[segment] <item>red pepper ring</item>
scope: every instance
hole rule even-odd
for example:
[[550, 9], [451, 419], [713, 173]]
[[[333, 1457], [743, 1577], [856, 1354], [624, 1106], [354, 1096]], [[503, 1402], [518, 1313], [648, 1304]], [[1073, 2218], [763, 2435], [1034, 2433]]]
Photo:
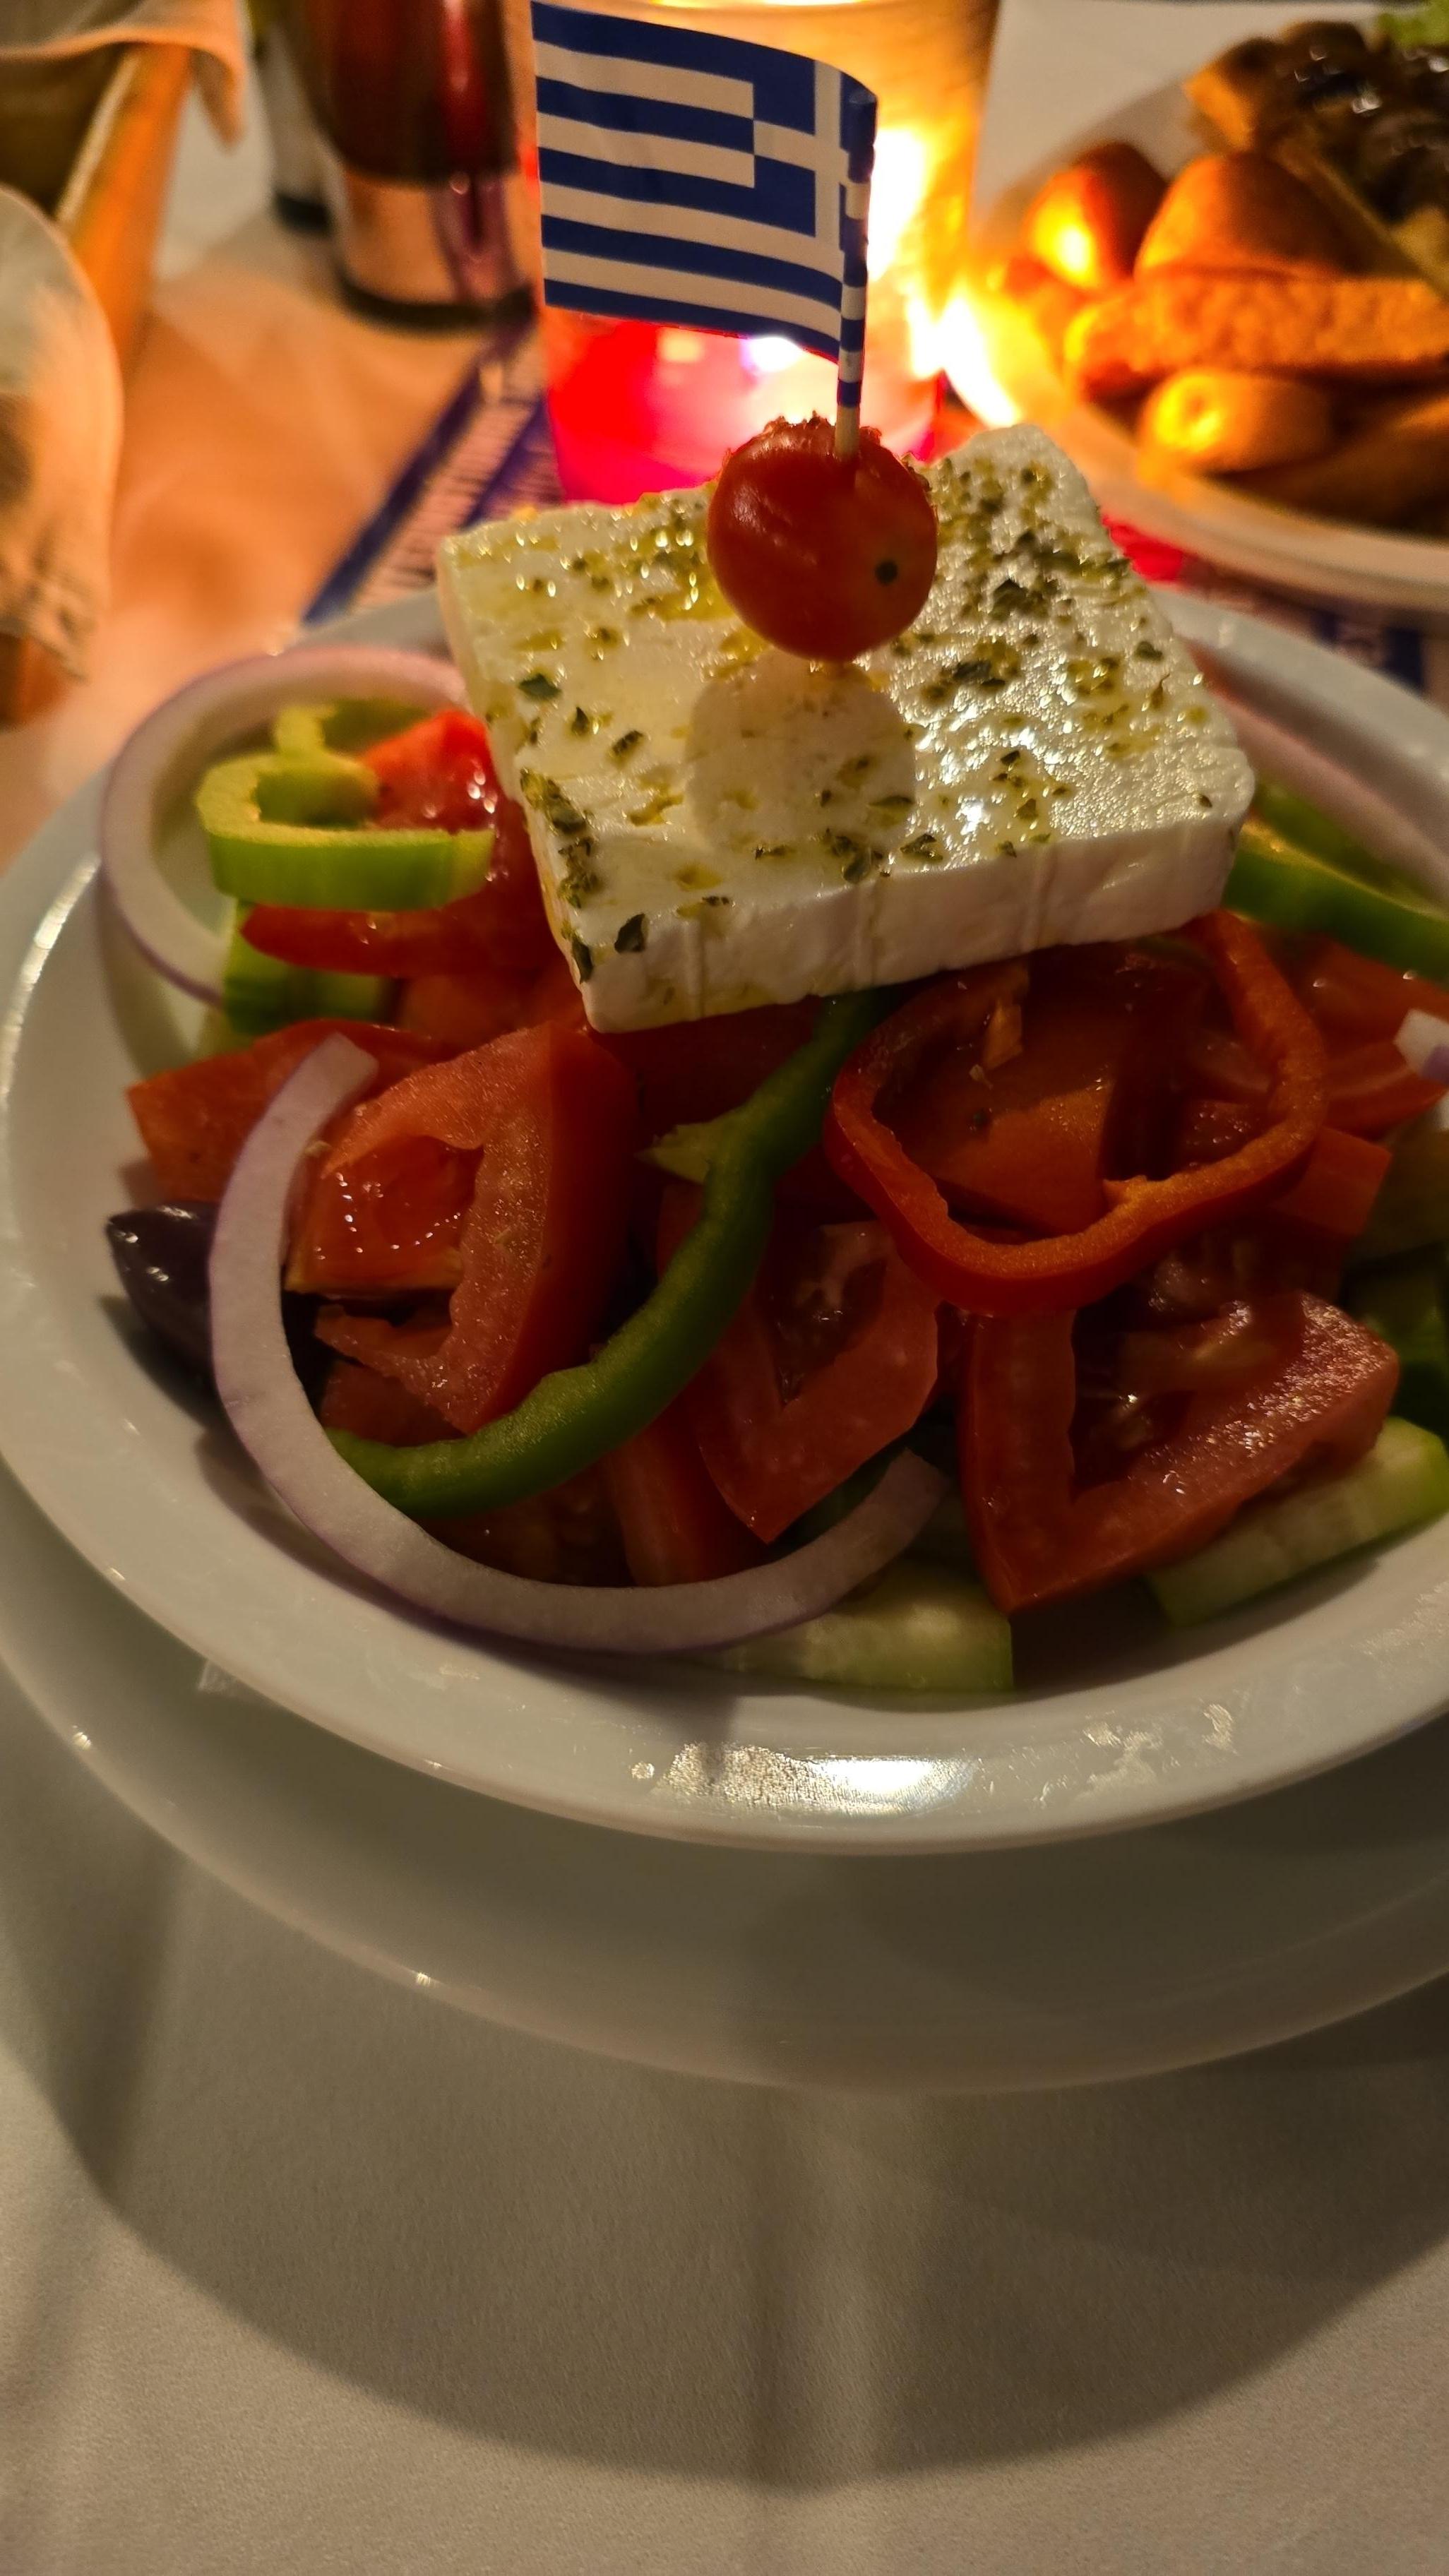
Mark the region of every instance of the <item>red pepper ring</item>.
[[984, 1028], [995, 1005], [1020, 989], [1021, 965], [996, 966], [932, 984], [876, 1028], [850, 1058], [837, 1078], [822, 1140], [833, 1168], [878, 1214], [907, 1263], [943, 1298], [976, 1315], [1020, 1316], [1056, 1313], [1100, 1299], [1173, 1246], [1274, 1196], [1296, 1180], [1324, 1123], [1330, 1087], [1322, 1036], [1247, 922], [1221, 909], [1193, 922], [1177, 935], [1193, 942], [1210, 962], [1238, 1033], [1270, 1072], [1263, 1131], [1224, 1160], [1185, 1168], [1162, 1179], [1135, 1178], [1106, 1183], [1110, 1210], [1081, 1230], [1020, 1243], [998, 1241], [955, 1219], [935, 1182], [910, 1156], [876, 1111], [883, 1091], [907, 1081], [943, 1038]]

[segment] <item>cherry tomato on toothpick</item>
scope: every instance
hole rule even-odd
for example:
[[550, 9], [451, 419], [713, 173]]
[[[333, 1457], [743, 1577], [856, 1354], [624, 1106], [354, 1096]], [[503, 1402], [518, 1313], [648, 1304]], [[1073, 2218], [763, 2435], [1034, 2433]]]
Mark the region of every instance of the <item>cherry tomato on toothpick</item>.
[[744, 622], [777, 647], [806, 659], [843, 662], [880, 645], [906, 629], [924, 605], [934, 577], [938, 542], [934, 508], [922, 478], [883, 445], [878, 432], [863, 428], [855, 455], [836, 455], [832, 423], [817, 415], [804, 422], [776, 421], [727, 457], [710, 503], [707, 534], [710, 562], [720, 589]]

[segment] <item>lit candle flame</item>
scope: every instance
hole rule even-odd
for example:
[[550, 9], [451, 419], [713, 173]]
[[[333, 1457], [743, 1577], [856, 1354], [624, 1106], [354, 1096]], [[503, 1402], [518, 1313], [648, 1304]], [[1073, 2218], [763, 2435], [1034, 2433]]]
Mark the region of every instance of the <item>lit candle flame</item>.
[[867, 261], [868, 275], [873, 279], [886, 273], [897, 259], [905, 233], [924, 202], [929, 176], [929, 152], [923, 137], [905, 128], [884, 128], [877, 136], [871, 191]]
[[952, 297], [934, 327], [935, 364], [946, 373], [960, 400], [986, 424], [998, 427], [1015, 421], [1020, 414], [997, 378], [983, 325], [969, 294], [963, 288]]

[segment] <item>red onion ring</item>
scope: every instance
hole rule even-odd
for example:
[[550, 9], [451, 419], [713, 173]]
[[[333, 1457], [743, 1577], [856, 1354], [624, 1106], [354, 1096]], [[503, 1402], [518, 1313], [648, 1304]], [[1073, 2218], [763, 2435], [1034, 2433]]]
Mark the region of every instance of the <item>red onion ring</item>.
[[252, 1132], [220, 1207], [210, 1266], [213, 1363], [217, 1387], [233, 1428], [266, 1480], [299, 1520], [355, 1569], [400, 1598], [439, 1619], [545, 1647], [622, 1654], [702, 1651], [793, 1625], [825, 1611], [900, 1554], [925, 1525], [946, 1487], [938, 1472], [908, 1451], [896, 1457], [871, 1494], [834, 1528], [780, 1561], [716, 1580], [653, 1588], [566, 1586], [534, 1581], [480, 1565], [453, 1552], [373, 1491], [339, 1456], [315, 1417], [296, 1377], [283, 1330], [280, 1293], [289, 1200], [300, 1166], [318, 1130], [373, 1079], [373, 1060], [344, 1036], [332, 1036], [307, 1057]]
[[112, 764], [102, 803], [98, 835], [103, 877], [119, 916], [141, 952], [164, 978], [205, 1003], [220, 1002], [225, 940], [194, 915], [160, 870], [155, 853], [164, 815], [218, 752], [266, 724], [283, 704], [340, 697], [391, 696], [416, 705], [420, 713], [463, 702], [462, 682], [453, 667], [426, 655], [382, 647], [319, 645], [249, 658], [208, 672], [161, 703], [130, 736]]

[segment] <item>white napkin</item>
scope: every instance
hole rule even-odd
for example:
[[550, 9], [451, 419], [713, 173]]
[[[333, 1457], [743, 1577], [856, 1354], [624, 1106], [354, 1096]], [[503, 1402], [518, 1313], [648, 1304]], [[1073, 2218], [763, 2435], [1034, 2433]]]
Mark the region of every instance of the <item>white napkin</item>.
[[194, 50], [198, 87], [223, 138], [234, 141], [240, 130], [245, 56], [240, 0], [0, 0], [0, 79], [7, 60], [71, 55], [89, 51], [100, 45], [151, 42], [189, 45]]
[[[95, 295], [54, 228], [27, 199], [0, 188], [0, 632], [32, 638], [76, 678], [84, 675], [86, 642], [106, 602], [111, 515], [122, 408], [116, 353]], [[227, 141], [240, 132], [245, 53], [239, 0], [0, 0], [0, 82], [9, 65], [146, 42], [191, 46], [199, 88], [215, 125]]]
[[106, 599], [111, 510], [122, 415], [120, 372], [110, 333], [96, 296], [60, 236], [28, 199], [0, 187], [0, 631], [34, 639], [75, 676], [83, 675], [86, 642]]

